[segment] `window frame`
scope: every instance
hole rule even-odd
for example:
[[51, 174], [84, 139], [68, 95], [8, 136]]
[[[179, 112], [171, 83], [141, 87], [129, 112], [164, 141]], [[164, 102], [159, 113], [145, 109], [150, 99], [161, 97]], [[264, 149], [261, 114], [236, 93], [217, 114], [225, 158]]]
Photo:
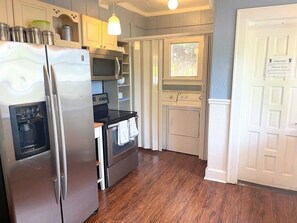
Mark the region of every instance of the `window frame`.
[[[203, 80], [204, 62], [204, 36], [193, 36], [189, 37], [180, 37], [176, 38], [164, 39], [164, 69], [163, 84], [168, 85], [194, 85], [201, 84]], [[188, 76], [180, 77], [174, 77], [170, 76], [171, 70], [170, 72], [171, 66], [171, 44], [179, 44], [182, 43], [198, 43], [198, 66], [197, 71], [198, 75], [195, 77]]]

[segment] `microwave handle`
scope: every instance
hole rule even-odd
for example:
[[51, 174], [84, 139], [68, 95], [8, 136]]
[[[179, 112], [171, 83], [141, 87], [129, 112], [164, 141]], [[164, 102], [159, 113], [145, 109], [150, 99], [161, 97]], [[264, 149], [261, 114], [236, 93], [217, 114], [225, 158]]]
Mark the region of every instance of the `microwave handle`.
[[116, 65], [117, 67], [115, 75], [117, 79], [118, 77], [119, 79], [120, 70], [121, 72], [120, 63], [118, 57], [116, 57], [116, 63], [117, 61]]

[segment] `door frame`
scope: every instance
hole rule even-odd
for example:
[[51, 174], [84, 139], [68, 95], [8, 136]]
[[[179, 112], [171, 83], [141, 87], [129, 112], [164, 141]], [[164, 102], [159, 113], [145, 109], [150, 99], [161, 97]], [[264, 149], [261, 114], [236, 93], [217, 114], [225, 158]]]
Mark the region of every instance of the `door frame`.
[[297, 17], [296, 13], [297, 9], [297, 4], [288, 4], [286, 5], [272, 6], [237, 10], [236, 32], [235, 39], [235, 45], [233, 69], [233, 75], [230, 118], [229, 137], [227, 160], [227, 171], [226, 182], [230, 183], [237, 184], [238, 180], [240, 144], [240, 131], [238, 131], [238, 124], [241, 120], [242, 108], [242, 100], [246, 92], [243, 91], [244, 81], [244, 59], [248, 29], [250, 26], [254, 26], [259, 24], [264, 25], [293, 24], [291, 23], [297, 24]]

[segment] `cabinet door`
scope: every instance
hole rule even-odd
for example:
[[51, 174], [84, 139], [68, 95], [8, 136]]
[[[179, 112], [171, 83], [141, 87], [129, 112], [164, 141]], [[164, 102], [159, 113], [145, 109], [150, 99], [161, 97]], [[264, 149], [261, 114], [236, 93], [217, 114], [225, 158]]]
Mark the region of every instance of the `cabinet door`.
[[82, 44], [83, 46], [87, 46], [99, 48], [102, 48], [101, 28], [101, 21], [99, 20], [88, 16], [82, 15], [82, 33], [83, 31], [82, 40]]
[[117, 49], [117, 36], [108, 35], [107, 28], [107, 22], [102, 21], [102, 30], [101, 28], [102, 36], [102, 48], [110, 49], [115, 50]]
[[32, 20], [46, 20], [50, 22], [51, 22], [50, 11], [49, 4], [34, 0], [13, 0], [13, 11], [15, 23], [16, 26], [20, 26], [29, 27], [31, 24]]
[[0, 0], [0, 22], [2, 22], [8, 24], [9, 26], [13, 26], [13, 22], [12, 1], [10, 0]]

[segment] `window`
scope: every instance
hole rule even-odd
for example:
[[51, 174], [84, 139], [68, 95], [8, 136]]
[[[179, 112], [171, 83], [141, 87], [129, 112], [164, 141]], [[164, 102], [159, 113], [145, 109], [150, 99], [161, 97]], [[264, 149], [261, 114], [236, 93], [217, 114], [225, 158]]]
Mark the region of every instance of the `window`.
[[203, 35], [196, 37], [183, 37], [168, 39], [164, 41], [164, 78], [164, 84], [168, 84], [193, 85], [198, 84], [202, 81], [203, 73], [203, 61], [204, 39]]
[[198, 65], [198, 47], [199, 43], [174, 43], [169, 47], [171, 47], [170, 52], [171, 52], [170, 59], [170, 76], [173, 77], [194, 77], [198, 75], [197, 71]]

